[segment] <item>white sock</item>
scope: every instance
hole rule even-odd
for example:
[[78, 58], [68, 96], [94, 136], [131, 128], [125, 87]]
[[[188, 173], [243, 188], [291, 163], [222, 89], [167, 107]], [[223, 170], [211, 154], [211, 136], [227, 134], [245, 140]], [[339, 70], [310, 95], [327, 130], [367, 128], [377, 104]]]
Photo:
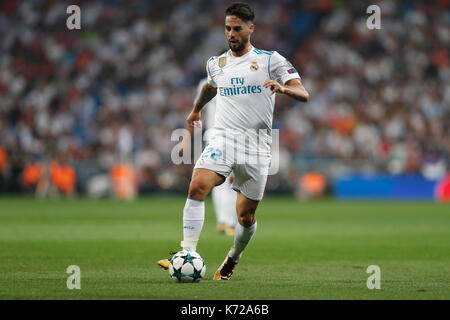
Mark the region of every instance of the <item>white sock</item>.
[[202, 228], [204, 223], [205, 211], [204, 201], [189, 199], [189, 197], [186, 201], [183, 212], [183, 241], [181, 241], [181, 247], [185, 250], [196, 251], [197, 243], [199, 239]]
[[216, 216], [217, 225], [218, 224], [225, 224], [226, 222], [226, 217], [223, 216], [223, 209], [222, 207], [223, 203], [221, 197], [221, 187], [223, 186], [217, 186], [212, 189], [211, 194], [213, 204], [214, 208], [214, 212]]
[[236, 201], [237, 195], [236, 191], [232, 190], [228, 179], [221, 185], [213, 188], [212, 193], [212, 198], [215, 212], [218, 224], [225, 224], [229, 226], [234, 227], [237, 221], [236, 218]]
[[234, 240], [234, 244], [227, 255], [236, 262], [238, 262], [241, 256], [243, 251], [251, 240], [253, 235], [256, 231], [257, 227], [257, 221], [253, 225], [249, 227], [244, 227], [239, 223], [236, 224]]

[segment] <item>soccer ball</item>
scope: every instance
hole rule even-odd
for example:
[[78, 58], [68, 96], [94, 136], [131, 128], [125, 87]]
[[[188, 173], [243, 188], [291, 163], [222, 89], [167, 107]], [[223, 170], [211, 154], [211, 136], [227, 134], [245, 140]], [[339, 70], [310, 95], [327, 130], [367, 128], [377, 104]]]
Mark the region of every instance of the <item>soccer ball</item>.
[[192, 252], [188, 250], [183, 250], [178, 252], [170, 259], [169, 270], [169, 276], [177, 282], [198, 282], [205, 276], [206, 270], [206, 266], [204, 261], [200, 255], [196, 252]]

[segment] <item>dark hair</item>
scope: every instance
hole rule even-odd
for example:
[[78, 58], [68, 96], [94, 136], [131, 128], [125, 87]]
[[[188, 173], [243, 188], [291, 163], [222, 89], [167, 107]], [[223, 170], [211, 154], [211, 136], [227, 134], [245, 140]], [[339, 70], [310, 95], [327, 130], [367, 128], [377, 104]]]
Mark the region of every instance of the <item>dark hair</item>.
[[253, 11], [250, 6], [246, 3], [237, 2], [232, 4], [226, 9], [226, 16], [235, 16], [245, 22], [253, 21], [255, 17], [255, 15]]

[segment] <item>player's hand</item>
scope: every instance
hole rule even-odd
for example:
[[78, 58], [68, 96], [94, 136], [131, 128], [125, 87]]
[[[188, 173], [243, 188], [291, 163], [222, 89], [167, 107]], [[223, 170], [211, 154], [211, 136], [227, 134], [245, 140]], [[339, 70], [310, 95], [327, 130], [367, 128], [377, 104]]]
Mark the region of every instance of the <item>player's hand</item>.
[[266, 80], [263, 85], [266, 88], [270, 88], [271, 92], [271, 96], [272, 95], [275, 93], [284, 93], [284, 87], [276, 81], [274, 80]]
[[186, 120], [189, 128], [193, 128], [200, 123], [201, 117], [201, 112], [198, 112], [192, 111], [189, 115]]

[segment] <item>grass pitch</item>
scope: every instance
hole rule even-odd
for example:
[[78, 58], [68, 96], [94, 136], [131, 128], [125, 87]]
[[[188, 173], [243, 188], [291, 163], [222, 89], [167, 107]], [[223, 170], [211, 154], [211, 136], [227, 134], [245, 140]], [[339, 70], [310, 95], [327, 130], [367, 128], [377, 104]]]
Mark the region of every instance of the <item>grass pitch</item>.
[[[211, 281], [213, 273], [223, 260], [232, 242], [232, 238], [216, 233], [212, 204], [208, 200], [206, 218], [198, 250], [207, 263], [207, 278], [196, 284], [179, 284], [172, 281], [166, 272], [155, 265], [157, 260], [168, 256], [169, 251], [178, 250], [182, 231], [181, 224], [184, 197], [166, 196], [144, 198], [132, 203], [107, 200], [86, 200], [38, 201], [28, 198], [0, 198], [0, 299], [275, 299], [450, 299], [450, 205], [427, 203], [342, 202], [328, 201], [302, 203], [288, 197], [265, 197], [257, 211], [258, 231], [244, 254], [231, 281]], [[81, 269], [81, 290], [69, 290], [66, 286], [68, 265], [78, 265]], [[366, 286], [368, 265], [374, 265], [381, 267], [381, 290], [369, 290]]]

